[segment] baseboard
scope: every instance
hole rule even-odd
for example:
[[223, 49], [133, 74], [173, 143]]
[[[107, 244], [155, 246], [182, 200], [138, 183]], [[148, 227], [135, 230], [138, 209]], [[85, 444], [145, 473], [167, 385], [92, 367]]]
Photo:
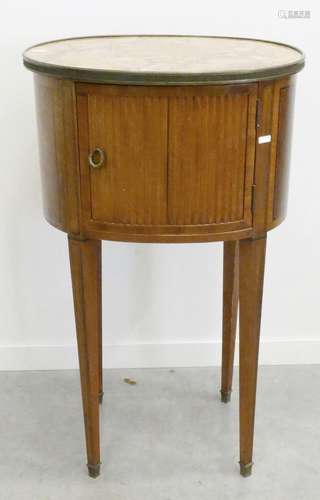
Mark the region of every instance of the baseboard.
[[[188, 367], [219, 366], [221, 362], [221, 342], [191, 342], [155, 344], [104, 345], [104, 368], [138, 368], [173, 367]], [[78, 362], [76, 345], [66, 346], [0, 346], [0, 370], [14, 371], [21, 370], [49, 370], [72, 369], [78, 368]], [[261, 340], [259, 360], [260, 364], [320, 364], [320, 341], [311, 339], [295, 340], [269, 340]], [[236, 352], [236, 364], [239, 357]]]

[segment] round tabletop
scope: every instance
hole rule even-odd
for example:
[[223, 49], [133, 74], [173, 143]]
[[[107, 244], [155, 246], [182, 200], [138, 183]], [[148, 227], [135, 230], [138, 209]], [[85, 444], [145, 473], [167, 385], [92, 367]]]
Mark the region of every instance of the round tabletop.
[[191, 85], [248, 82], [281, 77], [298, 72], [304, 66], [304, 54], [298, 49], [285, 44], [267, 41], [241, 38], [198, 36], [142, 35], [138, 36], [103, 36], [75, 38], [46, 42], [29, 48], [23, 54], [25, 66], [34, 71], [57, 77], [86, 82], [143, 85]]

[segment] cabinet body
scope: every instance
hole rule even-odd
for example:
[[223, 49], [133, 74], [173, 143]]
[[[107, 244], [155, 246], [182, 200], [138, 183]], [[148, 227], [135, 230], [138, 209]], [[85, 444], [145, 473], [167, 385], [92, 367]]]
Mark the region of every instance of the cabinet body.
[[[78, 83], [71, 81], [36, 75], [35, 80], [40, 143], [40, 153], [45, 217], [51, 224], [70, 234], [99, 239], [145, 242], [184, 242], [240, 239], [261, 234], [279, 224], [285, 216], [294, 82], [292, 77], [259, 83], [198, 86], [134, 86]], [[98, 169], [90, 165], [88, 157], [98, 147], [104, 152], [104, 162]]]

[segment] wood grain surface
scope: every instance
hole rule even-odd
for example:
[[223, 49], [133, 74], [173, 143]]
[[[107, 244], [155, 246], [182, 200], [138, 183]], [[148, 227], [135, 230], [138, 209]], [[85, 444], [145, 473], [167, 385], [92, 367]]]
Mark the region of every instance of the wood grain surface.
[[[119, 239], [143, 241], [206, 241], [222, 239], [221, 234], [232, 233], [229, 238], [242, 237], [241, 232], [246, 230], [245, 237], [252, 225], [251, 202], [255, 151], [256, 85], [200, 87], [168, 88], [104, 86], [77, 84], [77, 93], [81, 176], [82, 184], [81, 191], [83, 222], [86, 234], [93, 236], [103, 232], [112, 240], [117, 232]], [[106, 164], [100, 169], [88, 169], [88, 153], [98, 146], [105, 150]]]
[[239, 300], [239, 241], [226, 241], [224, 245], [223, 272], [223, 300], [222, 349], [221, 389], [221, 398], [223, 402], [228, 402], [231, 397], [233, 373], [234, 355], [236, 335]]
[[58, 228], [70, 233], [76, 234], [80, 232], [79, 213], [79, 187], [78, 154], [77, 123], [75, 103], [75, 90], [73, 82], [43, 77], [35, 76], [35, 90], [37, 114], [42, 188], [43, 192], [44, 214], [49, 223]]
[[101, 254], [101, 241], [79, 240], [69, 237], [69, 251], [74, 303], [78, 348], [82, 395], [88, 465], [90, 474], [93, 470], [99, 471], [100, 459], [99, 416], [99, 399], [101, 388], [101, 314], [101, 266], [100, 262]]
[[[45, 217], [54, 226], [68, 233], [98, 239], [152, 242], [179, 242], [236, 240], [263, 233], [279, 224], [286, 214], [291, 122], [293, 105], [294, 80], [287, 78], [258, 84], [197, 87], [170, 87], [166, 88], [81, 84], [37, 76], [35, 80], [39, 131], [40, 159]], [[97, 146], [105, 150], [105, 163], [100, 169], [93, 169], [88, 162], [88, 156]], [[270, 143], [258, 144], [258, 137], [270, 134], [272, 138]]]

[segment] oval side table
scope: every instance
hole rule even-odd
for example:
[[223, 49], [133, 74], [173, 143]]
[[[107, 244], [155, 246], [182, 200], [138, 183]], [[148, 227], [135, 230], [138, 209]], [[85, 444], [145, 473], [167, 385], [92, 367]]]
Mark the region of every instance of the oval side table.
[[135, 242], [224, 242], [223, 315], [223, 336], [221, 400], [228, 403], [231, 393], [238, 301], [240, 305], [240, 471], [243, 476], [251, 475], [260, 322], [267, 232], [281, 223], [286, 213], [290, 141], [295, 75], [304, 66], [304, 56], [298, 49], [282, 44], [257, 40], [216, 37], [162, 36], [111, 36], [57, 40], [32, 47], [24, 52], [24, 65], [35, 73], [35, 81], [41, 169], [45, 218], [49, 223], [68, 234], [83, 404], [89, 475], [96, 478], [100, 471], [99, 426], [99, 404], [102, 400], [101, 240], [113, 240]]

